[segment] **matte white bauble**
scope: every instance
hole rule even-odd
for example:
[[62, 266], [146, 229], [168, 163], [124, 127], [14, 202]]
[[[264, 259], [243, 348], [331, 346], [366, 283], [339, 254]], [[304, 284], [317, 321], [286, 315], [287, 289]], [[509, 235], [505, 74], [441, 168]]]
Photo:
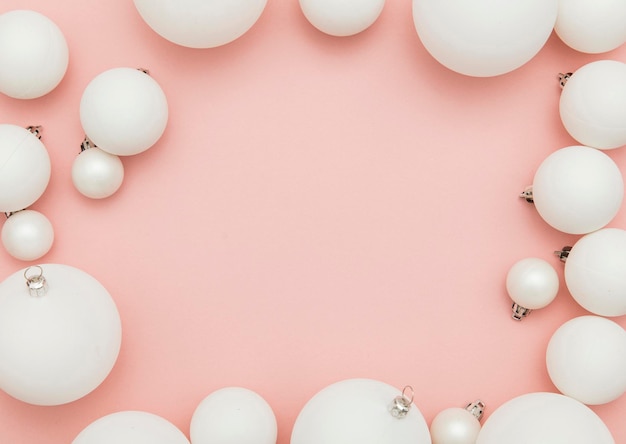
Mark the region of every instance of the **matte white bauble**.
[[597, 316], [581, 316], [564, 323], [553, 335], [548, 344], [546, 355], [547, 370], [552, 381], [560, 392], [585, 404], [595, 405], [608, 403], [620, 397], [626, 390], [626, 331], [618, 324], [608, 319]]
[[601, 53], [613, 50], [622, 45], [626, 40], [626, 2], [622, 0], [560, 0], [558, 16], [555, 26], [555, 32], [565, 44], [578, 51], [588, 53]]
[[101, 150], [96, 147], [83, 150], [75, 159], [72, 166], [72, 180], [75, 187], [79, 192], [89, 198], [98, 199], [109, 197], [117, 191], [123, 182], [124, 174], [124, 167], [119, 157]]
[[248, 389], [237, 387], [228, 387], [216, 391], [209, 395], [198, 405], [192, 417], [190, 429], [190, 436], [192, 444], [214, 444], [218, 443], [239, 444], [276, 444], [277, 436], [277, 424], [275, 416], [269, 404], [258, 394]]
[[[564, 85], [560, 99], [559, 109], [562, 122], [569, 134], [581, 144], [600, 149], [612, 149], [626, 145], [626, 64], [621, 62], [609, 60], [602, 60], [585, 65], [574, 72]], [[621, 25], [626, 30], [626, 19]], [[626, 9], [626, 0], [623, 5]]]
[[558, 0], [413, 0], [413, 17], [416, 30], [425, 48], [435, 59], [448, 68], [462, 74], [479, 77], [490, 77], [513, 71], [531, 60], [542, 48], [552, 32], [557, 16]]
[[476, 444], [574, 444], [616, 444], [608, 428], [596, 414], [587, 406], [571, 398], [556, 393], [530, 393], [515, 398], [505, 403], [493, 412], [483, 425], [477, 439]]
[[13, 214], [7, 219], [2, 228], [1, 236], [2, 242], [6, 250], [9, 254], [17, 259], [25, 261], [32, 261], [38, 259], [46, 254], [52, 246], [54, 239], [54, 231], [52, 225], [46, 216], [37, 211], [31, 210], [24, 210]]
[[121, 411], [103, 417], [95, 421], [82, 430], [71, 444], [189, 444], [189, 440], [185, 436], [175, 425], [163, 418], [154, 414], [140, 411]]
[[58, 405], [68, 403], [83, 397], [100, 385], [110, 372], [117, 358], [121, 342], [121, 327], [120, 318], [114, 302], [105, 288], [89, 274], [70, 266], [57, 264], [48, 264], [17, 271], [0, 284], [0, 385], [0, 389], [20, 400], [35, 405]]
[[531, 257], [523, 259], [517, 262], [510, 268], [506, 278], [506, 288], [511, 300], [528, 309], [539, 309], [544, 307], [551, 303], [557, 295], [559, 288], [559, 279], [556, 270], [545, 260]]
[[55, 88], [61, 81], [64, 76], [68, 66], [69, 54], [67, 43], [61, 31], [55, 23], [45, 16], [37, 12], [28, 10], [13, 10], [0, 15], [0, 92], [17, 99], [31, 99], [43, 96]]
[[430, 431], [433, 444], [475, 444], [479, 432], [481, 428], [480, 424], [477, 418], [465, 408], [449, 408], [440, 412], [433, 420], [431, 424]]
[[166, 96], [157, 82], [144, 71], [131, 68], [114, 68], [98, 75], [90, 82], [83, 93], [80, 104], [80, 120], [87, 136], [99, 148], [111, 154], [120, 156], [138, 154], [153, 146], [163, 134], [168, 120], [168, 106]]
[[614, 228], [605, 228], [582, 237], [575, 243], [568, 255], [565, 265], [565, 279], [566, 285], [573, 298], [585, 309], [595, 314], [603, 316], [619, 316], [626, 315], [626, 230]]
[[385, 0], [345, 0], [341, 1], [331, 0], [299, 0], [302, 11], [309, 22], [319, 30], [327, 34], [335, 36], [348, 36], [356, 34], [363, 31], [372, 25], [380, 15], [384, 6]]
[[229, 43], [243, 35], [254, 25], [261, 15], [268, 0], [134, 0], [135, 6], [146, 23], [157, 33], [164, 38], [178, 45], [194, 48], [210, 48], [219, 46]]
[[623, 199], [624, 185], [621, 173], [614, 161], [604, 153], [592, 148], [580, 146], [572, 146], [560, 149], [550, 155], [541, 163], [534, 177], [532, 191], [535, 206], [541, 217], [550, 225], [560, 231], [572, 234], [585, 234], [602, 228], [612, 220], [619, 210]]
[[50, 158], [45, 147], [39, 139], [27, 129], [15, 125], [5, 124], [0, 124], [0, 212], [8, 213], [25, 209], [37, 200], [44, 192], [49, 182], [51, 170]]
[[389, 443], [400, 444], [431, 444], [431, 439], [428, 427], [420, 411], [413, 404], [405, 417], [399, 418], [392, 416], [389, 409], [393, 401], [400, 393], [398, 389], [382, 382], [368, 379], [348, 379], [326, 387], [309, 400], [297, 417], [291, 436], [290, 444], [344, 444], [348, 443], [371, 444]]

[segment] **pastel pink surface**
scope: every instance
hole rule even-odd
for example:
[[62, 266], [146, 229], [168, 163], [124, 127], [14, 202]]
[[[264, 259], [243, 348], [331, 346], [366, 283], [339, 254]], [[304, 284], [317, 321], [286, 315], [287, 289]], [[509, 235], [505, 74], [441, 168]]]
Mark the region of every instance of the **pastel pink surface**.
[[[0, 392], [0, 443], [68, 443], [91, 421], [118, 410], [145, 410], [170, 420], [188, 435], [191, 416], [198, 403], [212, 391], [235, 384], [258, 392], [274, 408], [279, 424], [279, 444], [287, 444], [295, 418], [308, 399], [325, 386], [342, 379], [367, 376], [396, 386], [413, 385], [416, 402], [429, 423], [440, 410], [482, 398], [489, 412], [515, 396], [534, 391], [556, 391], [545, 370], [545, 348], [553, 332], [565, 321], [585, 313], [565, 291], [561, 265], [551, 252], [579, 238], [554, 231], [518, 194], [530, 183], [540, 162], [556, 149], [575, 144], [558, 118], [558, 72], [571, 71], [595, 59], [626, 60], [626, 47], [599, 56], [576, 53], [553, 35], [539, 55], [521, 69], [500, 77], [483, 79], [465, 77], [447, 70], [428, 55], [414, 31], [410, 1], [388, 0], [378, 21], [364, 33], [348, 38], [328, 37], [309, 25], [294, 0], [271, 0], [257, 24], [236, 42], [210, 50], [185, 49], [163, 40], [144, 23], [131, 2], [4, 0], [0, 11], [34, 9], [54, 20], [64, 32], [70, 48], [70, 67], [62, 83], [48, 96], [27, 102], [0, 96], [0, 123], [44, 126], [43, 140], [51, 155], [53, 171], [49, 189], [32, 207], [46, 215], [55, 227], [55, 246], [41, 261], [76, 266], [93, 275], [107, 288], [120, 308], [124, 334], [120, 358], [108, 379], [91, 395], [65, 406], [45, 408], [26, 405]], [[163, 137], [151, 150], [123, 160], [127, 175], [117, 195], [102, 201], [87, 200], [73, 188], [70, 171], [84, 134], [77, 113], [82, 92], [91, 79], [104, 70], [121, 66], [147, 68], [166, 93], [170, 108], [170, 121]], [[509, 266], [526, 256], [545, 258], [558, 269], [562, 288], [554, 303], [519, 323], [512, 320], [504, 282]], [[626, 441], [626, 396], [594, 409], [608, 425], [618, 443]], [[0, 252], [0, 280], [28, 265]], [[607, 152], [626, 171], [626, 149]], [[626, 209], [609, 226], [625, 228]]]

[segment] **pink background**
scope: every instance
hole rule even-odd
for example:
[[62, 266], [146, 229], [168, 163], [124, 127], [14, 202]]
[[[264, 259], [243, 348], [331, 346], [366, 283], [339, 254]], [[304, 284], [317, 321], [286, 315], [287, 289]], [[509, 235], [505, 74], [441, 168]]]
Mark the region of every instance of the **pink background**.
[[[545, 370], [545, 347], [551, 335], [566, 320], [585, 313], [562, 288], [555, 302], [521, 322], [513, 322], [503, 280], [511, 264], [530, 255], [550, 260], [562, 277], [562, 265], [551, 252], [578, 239], [550, 228], [518, 194], [529, 184], [539, 163], [554, 150], [575, 143], [563, 128], [558, 115], [558, 74], [597, 59], [626, 60], [626, 47], [599, 56], [576, 53], [553, 35], [539, 55], [521, 69], [497, 78], [469, 78], [450, 72], [427, 54], [413, 27], [410, 0], [389, 0], [376, 24], [355, 37], [337, 38], [320, 33], [306, 21], [296, 0], [270, 0], [260, 20], [245, 36], [223, 47], [203, 51], [179, 47], [159, 37], [141, 19], [131, 1], [3, 0], [0, 11], [34, 9], [53, 19], [65, 33], [70, 49], [70, 67], [61, 85], [46, 97], [26, 102], [0, 96], [0, 123], [44, 125], [43, 140], [52, 157], [53, 175], [45, 195], [31, 207], [47, 215], [56, 229], [55, 246], [41, 261], [74, 265], [93, 275], [110, 291], [120, 310], [124, 328], [122, 351], [110, 377], [88, 397], [61, 407], [31, 407], [0, 392], [0, 442], [67, 444], [90, 422], [114, 411], [136, 409], [162, 415], [188, 434], [191, 416], [198, 403], [215, 389], [235, 385], [255, 390], [271, 404], [278, 418], [280, 444], [288, 444], [294, 420], [307, 399], [328, 384], [347, 378], [369, 377], [397, 386], [413, 385], [417, 404], [429, 423], [438, 411], [482, 398], [489, 412], [518, 394], [555, 390]], [[168, 96], [171, 117], [163, 138], [146, 153], [123, 159], [127, 178], [117, 195], [102, 201], [87, 200], [73, 188], [69, 172], [84, 135], [77, 110], [83, 89], [101, 71], [120, 66], [148, 68]], [[626, 397], [595, 409], [620, 443], [626, 443]], [[0, 279], [27, 266], [0, 250]], [[626, 150], [609, 151], [624, 173]], [[626, 227], [624, 208], [610, 226]]]

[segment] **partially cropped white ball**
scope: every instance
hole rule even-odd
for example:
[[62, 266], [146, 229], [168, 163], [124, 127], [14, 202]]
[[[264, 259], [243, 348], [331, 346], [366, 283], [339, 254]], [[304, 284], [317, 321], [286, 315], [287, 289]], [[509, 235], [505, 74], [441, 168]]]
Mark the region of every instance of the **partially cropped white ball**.
[[481, 428], [479, 421], [476, 417], [464, 408], [449, 408], [440, 412], [433, 420], [431, 424], [430, 431], [433, 444], [475, 444], [476, 440]]
[[143, 20], [158, 34], [167, 40], [182, 46], [194, 48], [212, 48], [230, 43], [244, 34], [254, 25], [261, 15], [268, 0], [134, 0], [135, 5]]
[[562, 232], [573, 234], [584, 234], [600, 229], [609, 223], [616, 215], [622, 205], [624, 185], [621, 173], [614, 161], [604, 153], [592, 148], [580, 146], [572, 146], [560, 149], [548, 156], [537, 169], [533, 182], [533, 197], [535, 206], [540, 215], [549, 225]]
[[31, 210], [25, 210], [13, 214], [7, 219], [2, 228], [1, 236], [2, 242], [6, 250], [9, 254], [17, 259], [25, 261], [33, 261], [40, 258], [46, 254], [52, 246], [54, 239], [54, 231], [52, 225], [46, 216], [37, 211]]
[[553, 335], [548, 344], [546, 355], [547, 370], [552, 381], [560, 392], [583, 403], [593, 405], [603, 404], [616, 400], [626, 391], [626, 331], [618, 324], [608, 319], [597, 316], [582, 316], [571, 320], [562, 325]]
[[341, 1], [331, 0], [299, 0], [302, 11], [309, 22], [319, 30], [327, 34], [335, 36], [349, 36], [362, 32], [373, 24], [382, 12], [384, 6], [385, 0], [345, 0]]
[[545, 260], [538, 258], [526, 258], [517, 262], [512, 266], [507, 274], [506, 281], [506, 289], [511, 299], [522, 307], [530, 309], [539, 309], [544, 307], [551, 303], [555, 298], [559, 289], [559, 279], [556, 270]]
[[[609, 60], [602, 60], [589, 63], [575, 71], [563, 88], [560, 100], [559, 109], [562, 122], [569, 134], [581, 144], [600, 149], [612, 149], [626, 145], [626, 63]], [[621, 25], [626, 29], [626, 19]]]
[[93, 147], [82, 152], [75, 158], [72, 168], [72, 180], [75, 187], [79, 192], [89, 198], [98, 199], [109, 197], [117, 191], [123, 182], [124, 174], [124, 167], [119, 157], [101, 150], [99, 148]]
[[555, 31], [562, 41], [575, 50], [586, 53], [601, 53], [613, 50], [626, 42], [626, 2], [622, 0], [560, 0], [558, 16], [555, 27]]
[[413, 0], [413, 17], [416, 30], [426, 50], [443, 65], [452, 70], [465, 75], [480, 77], [490, 77], [513, 71], [531, 60], [542, 48], [552, 32], [557, 16], [558, 0], [417, 0]]
[[47, 17], [37, 12], [28, 10], [13, 10], [0, 15], [0, 92], [17, 99], [31, 99], [43, 96], [53, 90], [61, 81], [64, 76], [68, 66], [69, 54], [67, 43], [59, 27]]
[[166, 97], [160, 86], [151, 76], [140, 70], [131, 68], [114, 68], [100, 74], [90, 82], [83, 93], [80, 103], [80, 119], [86, 134], [97, 147], [111, 154], [120, 156], [138, 154], [153, 146], [160, 138], [165, 130], [168, 118], [168, 106]]

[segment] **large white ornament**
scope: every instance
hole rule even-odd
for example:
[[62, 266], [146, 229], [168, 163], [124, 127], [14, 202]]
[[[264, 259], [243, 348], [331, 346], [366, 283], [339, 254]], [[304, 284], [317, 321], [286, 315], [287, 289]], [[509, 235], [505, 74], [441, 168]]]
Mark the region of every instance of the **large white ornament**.
[[591, 444], [616, 444], [608, 428], [592, 410], [583, 404], [571, 398], [556, 393], [530, 393], [515, 398], [505, 403], [493, 412], [483, 425], [475, 444]]
[[2, 243], [9, 254], [17, 259], [25, 261], [32, 261], [38, 259], [46, 254], [52, 246], [54, 239], [54, 231], [52, 225], [46, 216], [37, 211], [31, 210], [24, 210], [13, 214], [9, 217], [2, 227], [1, 236]]
[[626, 331], [618, 324], [608, 319], [597, 316], [581, 316], [564, 323], [553, 335], [548, 344], [546, 355], [547, 370], [552, 381], [561, 393], [586, 404], [595, 405], [608, 403], [620, 397], [626, 390]]
[[[506, 278], [506, 289], [511, 299], [519, 306], [527, 310], [531, 310], [543, 308], [552, 302], [557, 295], [559, 288], [559, 279], [556, 270], [545, 260], [538, 258], [526, 258], [517, 262], [510, 268]], [[515, 316], [517, 312], [514, 305], [514, 319], [522, 319]], [[524, 312], [523, 316], [529, 312]]]
[[117, 191], [123, 182], [124, 174], [124, 167], [119, 157], [101, 150], [96, 147], [92, 147], [81, 152], [74, 160], [72, 167], [72, 180], [75, 187], [80, 193], [89, 198], [98, 199], [109, 197]]
[[319, 30], [327, 34], [340, 37], [345, 36], [350, 36], [362, 32], [373, 24], [382, 12], [384, 6], [385, 0], [344, 0], [340, 1], [332, 0], [299, 0], [300, 5], [303, 13], [309, 22]]
[[135, 6], [144, 20], [153, 30], [164, 38], [178, 45], [194, 48], [210, 48], [219, 46], [229, 43], [243, 35], [254, 25], [261, 15], [268, 0], [134, 0]]
[[0, 14], [0, 92], [17, 99], [31, 99], [43, 96], [53, 90], [61, 81], [64, 76], [68, 66], [69, 54], [67, 43], [61, 31], [55, 23], [45, 16], [37, 12], [28, 10], [15, 10]]
[[552, 32], [557, 16], [558, 0], [413, 0], [413, 17], [416, 30], [425, 48], [435, 59], [448, 68], [462, 74], [479, 77], [490, 77], [513, 71], [531, 60], [542, 48]]
[[[436, 415], [431, 424], [430, 431], [433, 444], [475, 444], [476, 440], [481, 428], [479, 420], [482, 414], [483, 403], [479, 401], [465, 408], [449, 408], [442, 411]], [[473, 413], [468, 409], [473, 406], [479, 408], [478, 413]]]
[[121, 345], [121, 322], [116, 306], [108, 292], [98, 281], [88, 274], [71, 266], [56, 264], [45, 264], [16, 272], [0, 284], [0, 388], [10, 395], [27, 403], [47, 406], [65, 404], [83, 397], [100, 385], [114, 366]]

